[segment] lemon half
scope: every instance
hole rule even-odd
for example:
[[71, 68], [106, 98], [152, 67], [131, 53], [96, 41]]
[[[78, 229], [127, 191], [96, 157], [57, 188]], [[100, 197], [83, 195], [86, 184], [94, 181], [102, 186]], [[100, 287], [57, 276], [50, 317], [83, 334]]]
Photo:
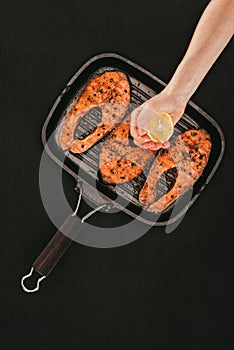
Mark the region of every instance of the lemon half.
[[173, 122], [171, 117], [169, 114], [162, 112], [158, 112], [154, 114], [153, 114], [150, 119], [147, 133], [151, 140], [155, 142], [160, 142], [162, 143], [168, 140], [169, 140], [173, 133], [174, 129]]

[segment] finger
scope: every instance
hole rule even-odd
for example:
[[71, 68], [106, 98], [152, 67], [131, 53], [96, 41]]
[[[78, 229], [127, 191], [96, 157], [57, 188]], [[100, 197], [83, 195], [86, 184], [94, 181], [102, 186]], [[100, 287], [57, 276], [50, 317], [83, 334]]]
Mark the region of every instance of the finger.
[[143, 136], [146, 135], [147, 131], [145, 128], [139, 127], [138, 128], [138, 132], [139, 136]]
[[136, 109], [131, 112], [131, 118], [130, 123], [131, 127], [137, 127], [137, 119], [140, 112], [140, 107], [137, 107]]
[[140, 136], [137, 135], [135, 138], [137, 142], [141, 143], [142, 144], [147, 143], [145, 142], [150, 142], [152, 141], [148, 135]]
[[153, 145], [153, 141], [151, 144], [151, 142], [143, 144], [140, 144], [142, 143], [136, 141], [135, 139], [134, 142], [138, 147], [145, 149], [151, 149], [155, 147], [155, 145]]
[[147, 149], [155, 151], [159, 150], [161, 148], [161, 144], [160, 143], [156, 143], [152, 141], [142, 144], [134, 140], [134, 143], [138, 146], [144, 149]]
[[162, 148], [166, 149], [170, 147], [170, 142], [168, 141], [164, 141], [166, 142], [162, 143]]
[[146, 134], [149, 128], [149, 120], [153, 112], [152, 110], [146, 107], [142, 108], [142, 109], [138, 115], [136, 119], [137, 125], [139, 129], [139, 135], [142, 136]]
[[156, 142], [150, 141], [152, 142], [145, 143], [144, 146], [146, 146], [146, 147], [154, 150], [158, 150], [162, 148], [165, 148], [162, 143], [158, 142]]
[[137, 125], [138, 125], [138, 119], [137, 119], [140, 112], [140, 107], [136, 108], [131, 114], [130, 125], [130, 132], [132, 136], [132, 137], [136, 138], [140, 136], [139, 133], [139, 129]]
[[144, 144], [141, 145], [142, 148], [151, 150], [155, 150], [155, 151], [160, 149], [161, 147], [161, 145], [159, 145], [156, 143], [152, 141], [148, 142]]
[[[155, 150], [156, 151], [162, 148], [162, 144], [160, 143], [156, 143], [152, 141], [151, 140], [151, 144], [150, 142], [147, 147], [151, 149], [151, 150]], [[146, 143], [145, 145], [147, 145]]]
[[[136, 139], [138, 142], [143, 144], [147, 142], [151, 142], [152, 140], [148, 135], [144, 135], [144, 136], [136, 136]], [[166, 141], [163, 143], [153, 141], [154, 143], [161, 144], [161, 148], [165, 148], [166, 149], [170, 147], [170, 142], [168, 141]], [[137, 131], [138, 135], [139, 135], [138, 130]]]
[[135, 139], [133, 140], [135, 145], [139, 147], [142, 147], [142, 144]]
[[133, 114], [133, 118], [132, 122], [134, 126], [136, 126], [138, 130], [137, 131], [138, 135], [141, 136], [145, 135], [147, 131], [147, 129], [145, 129], [145, 128], [141, 126], [141, 121], [139, 120], [142, 110], [140, 109], [136, 110], [138, 111], [134, 111], [135, 113]]
[[135, 139], [139, 137], [138, 132], [138, 128], [135, 126], [131, 124], [130, 127], [130, 132], [131, 136]]
[[142, 110], [138, 115], [136, 119], [137, 126], [139, 130], [138, 129], [139, 136], [142, 136], [146, 134], [148, 129], [148, 119], [146, 114], [144, 110]]
[[130, 133], [131, 135], [134, 139], [135, 140], [140, 143], [142, 143], [146, 142], [150, 140], [147, 135], [143, 136], [144, 137], [139, 136], [139, 128], [134, 126], [130, 126]]

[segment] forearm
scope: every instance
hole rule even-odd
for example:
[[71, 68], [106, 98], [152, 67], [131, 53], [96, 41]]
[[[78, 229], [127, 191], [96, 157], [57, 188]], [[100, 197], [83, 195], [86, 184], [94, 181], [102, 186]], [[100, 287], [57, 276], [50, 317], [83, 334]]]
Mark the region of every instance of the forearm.
[[167, 94], [172, 95], [178, 99], [182, 104], [187, 103], [190, 98], [197, 88], [213, 64], [233, 35], [234, 29], [234, 0], [212, 0], [205, 10], [197, 26], [189, 46], [185, 55], [178, 67], [171, 80], [164, 90]]

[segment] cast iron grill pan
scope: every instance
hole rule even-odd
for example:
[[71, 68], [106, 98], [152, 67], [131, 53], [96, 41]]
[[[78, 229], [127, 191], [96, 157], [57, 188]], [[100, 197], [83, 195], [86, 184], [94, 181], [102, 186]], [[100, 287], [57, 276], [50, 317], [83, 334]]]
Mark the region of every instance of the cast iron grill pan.
[[[58, 141], [58, 138], [64, 119], [75, 101], [81, 93], [86, 83], [94, 77], [107, 71], [116, 70], [124, 72], [129, 78], [131, 89], [131, 102], [125, 116], [131, 112], [134, 108], [161, 91], [165, 85], [161, 80], [130, 61], [116, 54], [103, 54], [95, 57], [87, 62], [76, 74], [70, 81], [57, 102], [53, 112], [49, 114], [44, 125], [42, 136], [44, 145], [51, 135], [55, 130], [55, 137], [49, 145], [49, 152], [52, 157], [71, 174], [76, 177], [78, 168], [83, 168], [85, 175], [85, 180], [89, 182], [93, 185], [95, 178], [97, 189], [105, 195], [111, 198], [115, 198], [116, 203], [123, 210], [134, 217], [140, 215], [138, 219], [148, 224], [158, 226], [165, 225], [179, 218], [183, 213], [184, 208], [181, 205], [180, 212], [174, 218], [172, 214], [174, 202], [159, 216], [150, 212], [138, 202], [138, 197], [139, 193], [146, 179], [147, 174], [154, 159], [150, 161], [142, 174], [131, 181], [115, 186], [107, 185], [103, 183], [98, 171], [99, 163], [99, 156], [102, 144], [108, 136], [108, 134], [87, 151], [81, 154], [73, 154], [67, 150], [65, 164], [60, 164], [64, 156]], [[220, 128], [215, 121], [191, 101], [187, 106], [185, 113], [175, 127], [174, 137], [190, 129], [195, 129], [204, 128], [211, 135], [212, 147], [208, 163], [202, 174], [193, 187], [193, 193], [189, 206], [192, 205], [202, 190], [209, 181], [221, 160], [223, 154], [224, 142], [223, 134]], [[75, 131], [75, 138], [81, 139], [87, 136], [95, 127], [101, 119], [101, 109], [98, 107], [93, 107], [80, 121]], [[158, 197], [167, 192], [174, 182], [175, 173], [173, 170], [166, 173], [165, 180], [161, 179], [158, 188]]]
[[[215, 173], [224, 153], [224, 139], [222, 131], [216, 122], [193, 102], [188, 103], [185, 113], [175, 128], [174, 137], [179, 134], [189, 129], [204, 128], [211, 135], [212, 147], [208, 163], [201, 176], [195, 184], [190, 202], [185, 204], [180, 200], [183, 196], [177, 201], [176, 207], [180, 201], [181, 205], [174, 215], [173, 204], [159, 216], [153, 213], [149, 213], [146, 208], [142, 207], [137, 199], [153, 160], [148, 165], [145, 173], [130, 181], [116, 186], [112, 186], [104, 184], [98, 171], [99, 155], [102, 144], [106, 140], [107, 135], [90, 149], [82, 154], [72, 154], [68, 150], [64, 161], [64, 154], [58, 142], [58, 137], [62, 124], [74, 101], [81, 93], [86, 83], [96, 75], [111, 70], [117, 70], [126, 73], [129, 78], [131, 86], [131, 103], [126, 115], [131, 112], [131, 108], [141, 104], [148, 99], [161, 91], [165, 85], [160, 79], [129, 60], [116, 54], [108, 53], [95, 56], [85, 63], [72, 78], [55, 102], [44, 123], [42, 131], [42, 140], [46, 150], [53, 160], [62, 167], [77, 180], [81, 179], [86, 188], [84, 195], [95, 204], [100, 205], [100, 197], [96, 195], [97, 189], [107, 203], [114, 199], [114, 205], [133, 217], [147, 224], [158, 226], [169, 224], [179, 219], [194, 202]], [[28, 292], [36, 292], [39, 288], [39, 284], [52, 270], [70, 245], [72, 241], [85, 226], [84, 217], [80, 219], [76, 214], [78, 209], [82, 193], [80, 188], [77, 206], [74, 213], [68, 217], [33, 263], [29, 274], [22, 278], [21, 283], [24, 290]], [[100, 120], [101, 116], [100, 107], [92, 109], [86, 116], [82, 118], [77, 127], [75, 133], [75, 138], [83, 138], [92, 131]], [[158, 195], [162, 195], [173, 183], [175, 175], [173, 169], [166, 174], [165, 181], [160, 181]], [[41, 275], [34, 289], [28, 289], [25, 285], [25, 280], [32, 275], [34, 269]], [[86, 218], [90, 216], [91, 212], [86, 215]]]

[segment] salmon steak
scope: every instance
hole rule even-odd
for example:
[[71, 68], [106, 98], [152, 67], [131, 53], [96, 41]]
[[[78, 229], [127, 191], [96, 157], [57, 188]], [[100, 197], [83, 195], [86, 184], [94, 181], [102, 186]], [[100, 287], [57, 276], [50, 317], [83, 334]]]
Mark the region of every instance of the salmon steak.
[[[125, 114], [127, 110], [130, 99], [130, 85], [127, 77], [124, 73], [116, 71], [109, 71], [97, 76], [90, 80], [84, 88], [82, 93], [74, 104], [67, 116], [64, 123], [59, 137], [59, 141], [62, 148], [64, 150], [70, 149], [73, 153], [81, 153], [87, 150], [97, 142], [113, 128], [114, 128]], [[102, 110], [102, 117], [101, 121], [91, 133], [82, 140], [74, 139], [74, 132], [81, 118], [91, 109], [98, 106], [100, 106]]]
[[126, 182], [131, 180], [136, 177], [140, 175], [147, 164], [151, 158], [155, 156], [155, 151], [144, 149], [137, 146], [131, 146], [130, 141], [130, 115], [128, 115], [111, 133], [107, 139], [103, 144], [101, 150], [99, 165], [100, 173], [104, 182], [111, 184], [118, 184]]
[[[208, 161], [211, 149], [211, 144], [210, 135], [203, 129], [195, 130], [189, 130], [178, 136], [175, 141], [168, 150], [162, 150], [156, 158], [150, 170], [145, 183], [139, 195], [139, 202], [143, 205], [148, 207], [148, 211], [158, 213], [163, 211], [183, 193], [191, 187], [192, 187], [202, 173]], [[174, 184], [169, 190], [168, 192], [157, 199], [157, 189], [160, 179], [166, 172], [172, 168], [176, 168], [176, 176]]]

